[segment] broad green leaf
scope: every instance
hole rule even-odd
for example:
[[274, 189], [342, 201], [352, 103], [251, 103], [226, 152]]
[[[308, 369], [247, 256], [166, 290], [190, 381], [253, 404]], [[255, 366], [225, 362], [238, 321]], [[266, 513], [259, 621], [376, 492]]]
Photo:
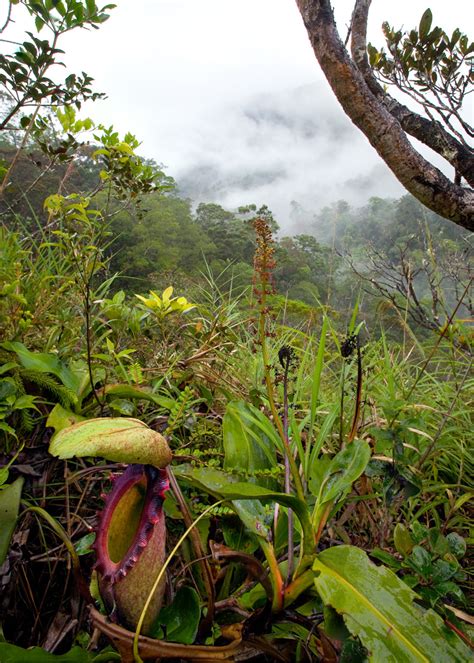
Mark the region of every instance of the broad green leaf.
[[[223, 420], [223, 439], [225, 456], [224, 469], [229, 470], [240, 470], [244, 475], [247, 471], [252, 475], [255, 471], [273, 469], [276, 465], [276, 450], [274, 441], [262, 432], [262, 427], [271, 425], [263, 413], [244, 401], [234, 401], [228, 404]], [[251, 475], [249, 480], [269, 487], [272, 482], [258, 477], [253, 480]], [[260, 422], [261, 426], [256, 425], [255, 420]]]
[[456, 558], [461, 559], [465, 555], [467, 548], [466, 540], [458, 534], [452, 531], [446, 538], [447, 539], [450, 551]]
[[313, 514], [313, 525], [317, 527], [323, 513], [333, 501], [350, 490], [353, 483], [364, 471], [370, 459], [370, 447], [366, 441], [356, 439], [339, 452], [330, 460], [324, 456], [314, 459], [310, 472], [308, 485], [310, 490], [316, 498]]
[[451, 630], [445, 627], [441, 618], [431, 610], [424, 610], [413, 601], [418, 596], [390, 570], [382, 566], [377, 566], [371, 562], [364, 551], [355, 547], [342, 545], [325, 550], [319, 554], [313, 566], [316, 588], [325, 604], [330, 605], [343, 616], [346, 625], [353, 635], [358, 636], [369, 653], [369, 661], [376, 663], [431, 662], [472, 661], [471, 651]]
[[165, 439], [158, 433], [149, 428], [142, 422], [136, 419], [126, 418], [98, 418], [84, 421], [73, 425], [58, 432], [53, 438], [50, 444], [49, 451], [52, 455], [64, 459], [75, 457], [98, 456], [113, 461], [134, 464], [148, 464], [163, 468], [171, 462], [172, 454]]
[[[191, 587], [184, 586], [179, 589], [171, 605], [162, 608], [155, 623], [165, 628], [166, 638], [167, 641], [185, 644], [192, 644], [196, 637], [201, 614], [199, 597], [196, 591]], [[152, 628], [151, 634], [154, 635], [155, 628]]]
[[74, 548], [79, 557], [80, 556], [94, 552], [93, 551], [92, 544], [94, 543], [96, 536], [96, 532], [90, 532], [82, 537], [78, 541], [74, 543]]
[[[182, 465], [173, 468], [174, 475], [179, 478], [185, 481], [211, 495], [218, 498], [222, 497], [222, 489], [232, 483], [236, 483], [238, 479], [234, 476], [213, 468], [194, 468], [188, 465]], [[266, 522], [267, 518], [267, 514], [263, 505], [260, 501], [247, 499], [247, 500], [236, 499], [232, 501], [233, 508], [247, 529], [257, 536], [269, 541], [271, 537], [271, 532], [269, 527]]]
[[429, 533], [428, 540], [430, 548], [433, 553], [438, 556], [442, 556], [450, 552], [449, 544], [447, 538], [436, 528], [430, 528]]
[[116, 399], [112, 399], [109, 404], [110, 407], [116, 414], [126, 416], [132, 416], [135, 412], [135, 407], [131, 400], [124, 399], [118, 398]]
[[321, 504], [332, 500], [340, 493], [352, 485], [352, 484], [364, 471], [370, 458], [370, 448], [368, 444], [365, 440], [355, 440], [336, 454], [324, 469], [323, 473], [320, 472], [320, 459], [315, 459], [310, 469], [309, 486], [311, 491]]
[[254, 553], [258, 546], [258, 542], [255, 536], [249, 534], [241, 521], [236, 516], [233, 518], [225, 518], [220, 522], [225, 544], [232, 549], [250, 554]]
[[270, 541], [270, 531], [265, 522], [266, 518], [266, 513], [261, 502], [275, 502], [292, 509], [298, 518], [302, 527], [304, 537], [303, 542], [304, 555], [309, 556], [313, 554], [312, 531], [307, 505], [294, 496], [272, 491], [254, 484], [237, 482], [235, 477], [219, 470], [204, 468], [193, 468], [189, 466], [179, 466], [173, 470], [175, 475], [214, 496], [231, 500], [234, 508], [246, 527], [260, 538]]
[[414, 546], [412, 551], [410, 555], [405, 560], [408, 565], [414, 569], [418, 573], [426, 578], [432, 573], [432, 559], [430, 553], [424, 548], [420, 546]]
[[269, 490], [257, 485], [246, 483], [236, 482], [238, 483], [228, 483], [220, 488], [221, 495], [230, 499], [257, 499], [264, 502], [273, 501], [292, 509], [299, 519], [302, 525], [310, 527], [307, 506], [296, 497], [282, 493]]
[[48, 353], [30, 352], [22, 343], [14, 341], [10, 341], [0, 344], [6, 349], [16, 353], [21, 364], [25, 369], [35, 371], [46, 373], [50, 373], [58, 377], [61, 382], [75, 394], [78, 392], [79, 382], [78, 377], [62, 363], [57, 356]]
[[164, 290], [162, 294], [162, 298], [163, 302], [169, 302], [172, 294], [173, 292], [173, 288], [174, 287], [170, 286]]
[[16, 525], [19, 509], [22, 489], [24, 481], [23, 477], [20, 477], [10, 485], [3, 487], [0, 491], [0, 565], [3, 563], [7, 555], [10, 542], [12, 536]]
[[139, 400], [145, 400], [156, 404], [164, 408], [169, 410], [175, 406], [175, 400], [155, 394], [149, 388], [129, 385], [125, 384], [110, 384], [105, 387], [103, 391], [108, 396], [113, 396], [121, 398], [129, 398]]

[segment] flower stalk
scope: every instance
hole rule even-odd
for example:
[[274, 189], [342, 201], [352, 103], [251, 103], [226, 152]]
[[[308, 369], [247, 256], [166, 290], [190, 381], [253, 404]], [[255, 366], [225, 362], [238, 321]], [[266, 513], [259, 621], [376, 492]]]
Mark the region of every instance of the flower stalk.
[[267, 303], [267, 296], [274, 293], [272, 281], [272, 270], [275, 265], [274, 252], [271, 229], [266, 220], [258, 217], [254, 222], [257, 245], [254, 261], [254, 293], [257, 297], [259, 315], [258, 320], [258, 335], [263, 363], [264, 377], [269, 405], [272, 416], [285, 450], [285, 462], [288, 462], [297, 496], [300, 500], [304, 501], [304, 492], [301, 479], [290, 445], [288, 437], [285, 433], [282, 420], [277, 410], [274, 394], [267, 339], [272, 333], [267, 330], [267, 316], [270, 310]]

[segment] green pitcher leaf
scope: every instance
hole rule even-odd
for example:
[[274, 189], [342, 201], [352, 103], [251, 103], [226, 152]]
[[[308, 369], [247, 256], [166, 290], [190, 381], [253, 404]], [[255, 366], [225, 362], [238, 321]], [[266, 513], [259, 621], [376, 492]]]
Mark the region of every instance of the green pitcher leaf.
[[62, 459], [77, 457], [98, 456], [112, 461], [133, 464], [147, 464], [162, 468], [171, 462], [172, 454], [164, 437], [139, 420], [130, 418], [96, 418], [77, 423], [61, 430], [55, 435], [50, 444], [49, 453]]
[[319, 554], [313, 566], [316, 588], [325, 604], [330, 605], [343, 616], [346, 625], [353, 635], [357, 635], [369, 652], [369, 660], [376, 662], [400, 662], [467, 661], [472, 659], [470, 650], [451, 630], [445, 627], [441, 618], [431, 610], [424, 610], [414, 602], [418, 595], [386, 567], [374, 565], [363, 550], [350, 546], [342, 545], [325, 550]]
[[7, 555], [10, 543], [17, 521], [22, 489], [24, 481], [23, 477], [19, 477], [13, 483], [3, 487], [0, 491], [0, 567], [3, 563]]

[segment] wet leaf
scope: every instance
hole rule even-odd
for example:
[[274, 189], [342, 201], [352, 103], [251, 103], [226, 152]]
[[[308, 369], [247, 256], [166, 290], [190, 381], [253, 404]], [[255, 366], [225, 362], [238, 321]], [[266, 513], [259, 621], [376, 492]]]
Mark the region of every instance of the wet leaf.
[[325, 603], [331, 606], [342, 615], [347, 627], [353, 635], [357, 636], [370, 653], [370, 660], [375, 661], [466, 661], [471, 659], [471, 651], [451, 630], [444, 626], [442, 619], [433, 610], [424, 610], [413, 601], [418, 596], [390, 570], [382, 566], [376, 567], [369, 559], [365, 552], [355, 547], [342, 545], [328, 549], [319, 554], [313, 566], [316, 588]]

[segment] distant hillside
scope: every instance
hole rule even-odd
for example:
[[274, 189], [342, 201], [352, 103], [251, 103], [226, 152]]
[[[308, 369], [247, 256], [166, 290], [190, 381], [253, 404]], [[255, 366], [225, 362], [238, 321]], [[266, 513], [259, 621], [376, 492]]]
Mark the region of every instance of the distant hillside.
[[244, 203], [268, 204], [285, 230], [299, 231], [291, 217], [292, 201], [297, 203], [300, 208], [313, 212], [338, 199], [344, 199], [354, 206], [364, 204], [371, 196], [398, 197], [403, 192], [401, 187], [359, 131], [354, 128], [321, 83], [289, 90], [283, 93], [256, 97], [241, 107], [228, 109], [227, 113], [214, 118], [207, 118], [196, 137], [188, 165], [173, 173], [179, 183], [180, 193], [197, 202], [213, 200], [229, 207], [236, 207]]

